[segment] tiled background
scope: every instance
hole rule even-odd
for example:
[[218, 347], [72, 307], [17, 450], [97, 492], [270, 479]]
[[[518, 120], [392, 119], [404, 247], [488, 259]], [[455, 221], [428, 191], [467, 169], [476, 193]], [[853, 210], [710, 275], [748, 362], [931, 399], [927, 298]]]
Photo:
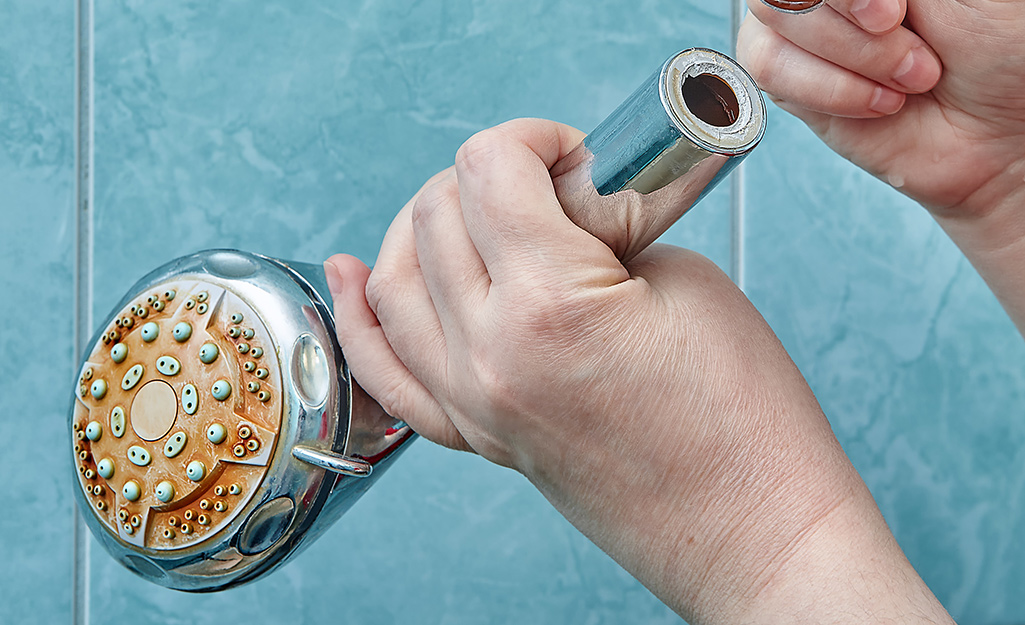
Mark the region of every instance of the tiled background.
[[[355, 0], [184, 1], [100, 0], [94, 8], [95, 95], [93, 316], [98, 321], [142, 273], [178, 255], [209, 247], [235, 247], [296, 260], [317, 261], [338, 250], [372, 261], [391, 216], [431, 173], [449, 164], [458, 145], [475, 131], [513, 117], [541, 115], [591, 129], [671, 52], [694, 45], [729, 49], [731, 3], [670, 0], [559, 1], [555, 0]], [[75, 2], [0, 2], [0, 258], [0, 469], [0, 623], [110, 623], [523, 623], [679, 622], [674, 615], [571, 527], [521, 477], [477, 459], [418, 442], [351, 512], [298, 559], [263, 581], [225, 593], [195, 597], [147, 585], [111, 561], [95, 543], [80, 569], [88, 579], [77, 616], [72, 599], [73, 519], [65, 431], [73, 369], [75, 305]], [[798, 122], [773, 108], [768, 134], [745, 170], [745, 287], [810, 380], [846, 449], [867, 480], [910, 559], [956, 617], [971, 624], [1025, 623], [1025, 544], [1016, 531], [1025, 527], [1025, 426], [1019, 413], [1025, 397], [1024, 345], [979, 278], [920, 209], [831, 154]], [[722, 188], [666, 235], [665, 240], [697, 249], [730, 269], [732, 197]]]

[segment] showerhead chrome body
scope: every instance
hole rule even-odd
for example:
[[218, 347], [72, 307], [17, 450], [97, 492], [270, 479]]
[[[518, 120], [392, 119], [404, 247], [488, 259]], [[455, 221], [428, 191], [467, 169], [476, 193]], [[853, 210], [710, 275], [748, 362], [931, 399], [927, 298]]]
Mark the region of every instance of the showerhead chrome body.
[[228, 588], [262, 575], [305, 546], [348, 509], [415, 435], [404, 423], [390, 417], [351, 380], [335, 336], [328, 290], [321, 267], [281, 261], [235, 250], [212, 250], [177, 259], [140, 279], [101, 329], [81, 369], [71, 421], [79, 488], [75, 489], [87, 523], [106, 549], [125, 566], [151, 581], [181, 590], [200, 591]]

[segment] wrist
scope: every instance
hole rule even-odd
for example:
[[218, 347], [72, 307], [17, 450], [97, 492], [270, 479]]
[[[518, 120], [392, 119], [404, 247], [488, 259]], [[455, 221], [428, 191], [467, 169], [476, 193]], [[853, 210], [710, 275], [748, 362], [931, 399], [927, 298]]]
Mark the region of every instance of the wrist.
[[1025, 274], [1025, 159], [1021, 159], [957, 206], [946, 210], [932, 210], [934, 218], [960, 249], [990, 287], [1020, 331], [1025, 333], [1025, 292], [1020, 277]]
[[964, 197], [953, 203], [936, 206], [925, 200], [923, 204], [943, 227], [949, 230], [955, 241], [970, 249], [988, 250], [1001, 248], [1018, 239], [1025, 238], [1025, 223], [1019, 217], [1025, 209], [1025, 158], [1008, 159], [1005, 164], [993, 167], [996, 171]]
[[[571, 459], [554, 473], [563, 479], [554, 482], [536, 474], [528, 476], [566, 517], [679, 614], [695, 625], [755, 622], [844, 622], [836, 615], [868, 615], [891, 592], [895, 610], [904, 605], [927, 606], [941, 616], [943, 612], [896, 545], [865, 486], [844, 455], [816, 405], [794, 406], [775, 414], [762, 403], [748, 406], [750, 414], [721, 415], [721, 423], [743, 424], [743, 434], [726, 427], [711, 433], [701, 445], [682, 445], [675, 455], [621, 444], [606, 447], [615, 453], [602, 453], [600, 444]], [[861, 575], [873, 580], [872, 584], [858, 582]], [[906, 581], [903, 585], [893, 583], [892, 577]]]
[[769, 623], [862, 624], [869, 623], [948, 624], [954, 622], [908, 561], [893, 537], [870, 497], [857, 497], [848, 500], [800, 537], [769, 581], [759, 589], [746, 612], [733, 619], [734, 623]]

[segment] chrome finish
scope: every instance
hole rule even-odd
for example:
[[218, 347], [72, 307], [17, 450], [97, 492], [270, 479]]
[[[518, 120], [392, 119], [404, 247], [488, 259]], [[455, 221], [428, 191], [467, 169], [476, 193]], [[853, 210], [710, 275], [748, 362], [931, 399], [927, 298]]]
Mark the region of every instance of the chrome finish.
[[[279, 434], [265, 453], [272, 458], [256, 492], [240, 508], [229, 511], [230, 523], [199, 542], [176, 550], [143, 545], [140, 530], [130, 540], [108, 529], [76, 478], [76, 496], [86, 522], [97, 539], [115, 559], [147, 580], [179, 590], [203, 592], [224, 589], [251, 581], [282, 564], [309, 544], [359, 498], [416, 435], [404, 422], [391, 418], [351, 380], [337, 342], [326, 282], [320, 266], [290, 263], [234, 250], [212, 250], [177, 259], [142, 278], [102, 324], [91, 345], [102, 342], [104, 331], [128, 304], [170, 282], [195, 280], [225, 289], [245, 302], [259, 315], [273, 342], [262, 358], [275, 358], [283, 377], [282, 418]], [[325, 380], [316, 375], [297, 384], [289, 383], [297, 363], [309, 362], [334, 373]], [[206, 440], [205, 431], [189, 433], [190, 440]], [[76, 438], [72, 441], [79, 446], [89, 441]], [[294, 349], [304, 349], [306, 353], [294, 356]]]
[[[607, 243], [624, 263], [632, 258], [664, 232], [733, 170], [758, 143], [765, 132], [765, 104], [753, 79], [732, 59], [715, 51], [697, 48], [683, 51], [666, 62], [578, 146], [551, 169], [557, 195], [571, 220]], [[722, 94], [736, 98], [733, 102], [720, 101], [732, 121], [724, 125], [708, 122], [709, 115], [688, 102], [688, 80], [721, 80]], [[628, 246], [623, 239], [628, 220], [632, 240]]]
[[763, 3], [778, 11], [790, 13], [807, 13], [817, 8], [823, 4], [825, 0], [762, 0]]
[[372, 474], [373, 466], [367, 462], [347, 457], [343, 455], [331, 452], [320, 451], [304, 447], [297, 446], [292, 449], [292, 455], [303, 462], [326, 469], [339, 474], [356, 477], [367, 477]]

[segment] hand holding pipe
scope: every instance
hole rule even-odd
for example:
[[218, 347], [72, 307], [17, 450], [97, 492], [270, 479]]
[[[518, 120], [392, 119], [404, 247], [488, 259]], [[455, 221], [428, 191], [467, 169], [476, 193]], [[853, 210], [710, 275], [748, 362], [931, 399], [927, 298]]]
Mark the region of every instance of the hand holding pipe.
[[[322, 268], [231, 250], [209, 250], [171, 261], [138, 281], [99, 329], [80, 368], [69, 418], [77, 501], [94, 535], [115, 559], [145, 579], [178, 590], [207, 592], [247, 583], [273, 570], [310, 543], [359, 498], [415, 436], [406, 424], [390, 416], [351, 379], [335, 334], [331, 300]], [[754, 82], [733, 60], [710, 50], [690, 49], [673, 57], [551, 171], [557, 194], [569, 218], [608, 244], [624, 263], [643, 250], [734, 168], [761, 138], [765, 123], [765, 108]]]

